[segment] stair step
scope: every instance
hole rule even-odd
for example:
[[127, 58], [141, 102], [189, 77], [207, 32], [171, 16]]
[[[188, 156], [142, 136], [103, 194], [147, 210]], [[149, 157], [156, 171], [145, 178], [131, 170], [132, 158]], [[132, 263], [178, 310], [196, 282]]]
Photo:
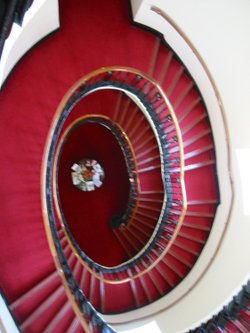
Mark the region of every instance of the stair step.
[[59, 310], [67, 300], [67, 299], [66, 295], [64, 291], [64, 287], [62, 285], [55, 290], [51, 293], [51, 294], [44, 302], [40, 304], [38, 308], [31, 313], [29, 317], [24, 320], [24, 322], [22, 322], [20, 326], [21, 330], [25, 332], [25, 331], [32, 330], [32, 327], [36, 327], [37, 332], [38, 331], [42, 331], [54, 317], [54, 316]]
[[72, 322], [72, 321], [75, 317], [75, 314], [72, 309], [71, 303], [67, 300], [60, 310], [56, 313], [54, 317], [46, 328], [45, 327], [43, 333], [51, 333], [56, 332], [61, 333], [65, 333], [67, 329]]

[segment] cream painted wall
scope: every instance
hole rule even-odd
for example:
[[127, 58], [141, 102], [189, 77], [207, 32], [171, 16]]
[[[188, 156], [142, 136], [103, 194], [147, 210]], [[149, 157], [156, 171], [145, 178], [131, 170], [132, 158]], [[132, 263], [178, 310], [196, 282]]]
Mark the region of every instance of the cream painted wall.
[[15, 65], [26, 52], [35, 44], [41, 39], [59, 27], [58, 0], [36, 0], [34, 3], [25, 15], [23, 22], [22, 27], [16, 24], [13, 25], [10, 35], [7, 40], [6, 40], [1, 58], [0, 67], [0, 88], [11, 71]]
[[[132, 6], [135, 21], [145, 24], [163, 33], [166, 40], [181, 58], [198, 84], [207, 106], [213, 128], [217, 153], [218, 169], [222, 202], [217, 213], [215, 226], [199, 261], [183, 283], [167, 296], [153, 305], [126, 315], [106, 317], [110, 322], [117, 323], [112, 325], [121, 332], [128, 328], [144, 325], [152, 320], [161, 332], [172, 333], [183, 332], [192, 327], [196, 326], [216, 313], [228, 302], [250, 276], [250, 222], [249, 209], [243, 206], [244, 202], [250, 202], [249, 193], [246, 188], [246, 178], [240, 177], [240, 169], [246, 176], [250, 166], [250, 132], [248, 128], [250, 123], [249, 101], [250, 85], [250, 2], [246, 0], [235, 1], [219, 0], [191, 0], [187, 1], [181, 0], [132, 0]], [[151, 6], [158, 6], [166, 15], [167, 21], [151, 10]], [[132, 320], [130, 325], [117, 324], [128, 320]], [[137, 320], [145, 315], [149, 317], [143, 320]], [[157, 314], [165, 306], [166, 310]], [[234, 196], [231, 190], [232, 181]], [[211, 79], [216, 85], [211, 84]], [[204, 61], [204, 67], [200, 61]], [[223, 235], [221, 245], [220, 240]]]

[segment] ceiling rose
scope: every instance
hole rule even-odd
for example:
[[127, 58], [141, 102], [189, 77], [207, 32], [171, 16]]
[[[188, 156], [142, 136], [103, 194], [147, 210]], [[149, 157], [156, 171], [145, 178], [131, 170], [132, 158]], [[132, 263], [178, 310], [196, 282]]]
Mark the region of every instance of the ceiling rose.
[[73, 185], [77, 187], [79, 189], [86, 192], [91, 191], [93, 191], [102, 186], [104, 178], [104, 171], [100, 164], [96, 161], [96, 160], [87, 158], [73, 164], [71, 168], [72, 172], [71, 171], [72, 181]]

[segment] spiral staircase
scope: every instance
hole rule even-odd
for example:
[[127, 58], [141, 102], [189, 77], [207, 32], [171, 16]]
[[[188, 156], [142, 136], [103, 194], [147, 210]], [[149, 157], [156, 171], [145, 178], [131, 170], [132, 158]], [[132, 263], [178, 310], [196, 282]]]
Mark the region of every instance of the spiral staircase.
[[[1, 165], [4, 200], [2, 215], [6, 224], [1, 235], [2, 241], [8, 239], [3, 249], [1, 289], [18, 326], [22, 332], [115, 332], [104, 320], [102, 316], [126, 313], [142, 308], [166, 296], [182, 282], [195, 265], [209, 237], [220, 200], [213, 135], [206, 107], [193, 79], [175, 54], [159, 36], [129, 24], [127, 1], [100, 3], [98, 11], [93, 11], [93, 1], [75, 2], [60, 1], [61, 28], [31, 51], [16, 68], [8, 80], [1, 94], [1, 117], [5, 124], [1, 132], [1, 147], [5, 160]], [[249, 287], [245, 287], [236, 300], [219, 315], [199, 329], [205, 332], [249, 332]], [[101, 188], [91, 193], [83, 193], [72, 185], [70, 167], [83, 157], [94, 158], [103, 165], [106, 178]]]

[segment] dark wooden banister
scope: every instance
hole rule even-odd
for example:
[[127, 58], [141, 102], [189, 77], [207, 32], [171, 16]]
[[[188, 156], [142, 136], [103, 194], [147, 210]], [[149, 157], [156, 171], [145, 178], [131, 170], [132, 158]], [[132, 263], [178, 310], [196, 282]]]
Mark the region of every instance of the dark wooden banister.
[[0, 60], [2, 54], [5, 42], [7, 38], [8, 38], [12, 28], [13, 23], [18, 23], [16, 24], [22, 25], [23, 19], [26, 12], [29, 9], [33, 2], [33, 0], [0, 0]]

